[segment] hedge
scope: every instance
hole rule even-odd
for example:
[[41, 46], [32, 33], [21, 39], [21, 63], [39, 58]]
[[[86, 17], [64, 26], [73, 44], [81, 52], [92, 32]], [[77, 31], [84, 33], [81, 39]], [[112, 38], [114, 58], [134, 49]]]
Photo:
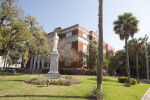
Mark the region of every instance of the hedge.
[[[128, 82], [128, 77], [119, 77], [118, 80], [119, 83], [124, 83]], [[133, 85], [137, 84], [137, 80], [133, 78], [130, 78], [131, 84]]]

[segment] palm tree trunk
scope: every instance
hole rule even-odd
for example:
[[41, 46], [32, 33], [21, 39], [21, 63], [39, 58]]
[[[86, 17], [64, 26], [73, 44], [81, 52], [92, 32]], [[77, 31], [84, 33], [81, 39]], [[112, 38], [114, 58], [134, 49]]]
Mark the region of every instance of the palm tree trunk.
[[139, 74], [138, 61], [138, 53], [136, 53], [136, 67], [137, 77], [137, 81], [139, 85]]
[[100, 91], [102, 91], [102, 86], [103, 72], [103, 0], [99, 0], [99, 26], [98, 24], [99, 30], [99, 41], [98, 52], [99, 50], [98, 60], [97, 75], [97, 89]]
[[[148, 83], [150, 83], [149, 74], [149, 67], [148, 54], [148, 49], [147, 47], [145, 55], [146, 57], [146, 62], [147, 74], [147, 79]], [[148, 45], [147, 44], [147, 46], [148, 46]]]
[[125, 38], [125, 43], [126, 55], [126, 67], [128, 78], [128, 84], [130, 88], [131, 86], [130, 77], [130, 73], [129, 62], [128, 49], [128, 47], [127, 38]]

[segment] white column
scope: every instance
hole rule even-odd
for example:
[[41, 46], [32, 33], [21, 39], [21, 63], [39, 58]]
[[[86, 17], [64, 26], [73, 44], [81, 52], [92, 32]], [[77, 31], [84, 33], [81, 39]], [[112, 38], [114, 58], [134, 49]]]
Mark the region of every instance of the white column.
[[42, 67], [41, 70], [44, 66], [44, 61], [45, 59], [43, 54], [42, 61]]
[[31, 54], [30, 66], [30, 69], [32, 69], [33, 63], [33, 54]]
[[36, 67], [36, 59], [37, 59], [35, 55], [34, 59], [34, 63], [33, 68], [35, 71]]
[[40, 69], [40, 55], [38, 53], [38, 60], [37, 65], [37, 69]]
[[49, 69], [50, 64], [49, 66], [49, 61], [47, 61], [47, 66]]

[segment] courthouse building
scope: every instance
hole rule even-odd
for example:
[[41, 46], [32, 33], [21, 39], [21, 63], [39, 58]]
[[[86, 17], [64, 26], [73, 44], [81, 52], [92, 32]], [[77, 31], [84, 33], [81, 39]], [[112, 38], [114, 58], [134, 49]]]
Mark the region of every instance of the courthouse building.
[[[60, 27], [56, 28], [59, 30], [58, 34], [59, 38], [59, 42], [61, 42], [61, 39], [65, 39], [66, 43], [66, 46], [72, 48], [74, 48], [77, 52], [77, 53], [79, 56], [79, 60], [74, 62], [70, 62], [66, 60], [62, 61], [64, 62], [59, 62], [60, 69], [61, 68], [86, 68], [87, 66], [87, 58], [84, 54], [88, 55], [89, 53], [89, 45], [91, 41], [98, 41], [98, 36], [99, 38], [98, 32], [90, 31], [85, 28], [79, 24], [77, 24], [70, 27], [62, 29], [64, 28]], [[105, 54], [107, 50], [112, 50], [114, 53], [115, 55], [115, 48], [114, 48], [108, 44], [104, 42], [103, 45], [103, 51]], [[47, 36], [48, 40], [52, 40], [54, 35], [54, 32], [50, 32], [52, 33], [48, 33]]]
[[[89, 54], [89, 45], [91, 41], [98, 41], [98, 36], [99, 38], [98, 32], [90, 31], [85, 28], [79, 24], [77, 24], [67, 28], [58, 27], [57, 30], [59, 30], [58, 34], [59, 38], [59, 41], [57, 42], [61, 42], [62, 39], [65, 39], [65, 45], [70, 48], [74, 48], [78, 55], [79, 55], [79, 59], [78, 60], [73, 62], [69, 62], [69, 60], [67, 60], [59, 61], [59, 68], [87, 68], [87, 56], [85, 56]], [[49, 70], [50, 66], [50, 57], [46, 57], [45, 55], [37, 55], [35, 56], [31, 54], [30, 57], [30, 59], [27, 64], [27, 68], [35, 70]], [[103, 51], [105, 54], [107, 50], [112, 50], [115, 54], [115, 48], [114, 48], [108, 44], [104, 42], [103, 45]], [[54, 33], [55, 32], [50, 32], [52, 33], [48, 33], [47, 36], [48, 41], [51, 41], [53, 39]], [[52, 42], [48, 42], [48, 46], [50, 43], [53, 44]]]

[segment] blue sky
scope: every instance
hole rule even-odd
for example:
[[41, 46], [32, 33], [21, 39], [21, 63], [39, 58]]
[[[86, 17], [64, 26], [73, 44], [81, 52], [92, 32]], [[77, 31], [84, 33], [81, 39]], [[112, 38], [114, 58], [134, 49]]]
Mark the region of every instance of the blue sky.
[[[73, 25], [78, 23], [80, 24], [89, 30], [98, 31], [98, 0], [18, 0], [19, 4], [25, 12], [26, 16], [28, 14], [34, 17], [38, 20], [39, 24], [43, 26], [44, 30], [48, 33], [54, 30], [54, 28], [61, 26], [61, 27], [65, 28]], [[114, 33], [113, 28], [113, 23], [117, 18], [117, 16], [124, 13], [125, 12], [132, 12], [134, 16], [136, 16], [139, 21], [140, 21], [139, 26], [139, 31], [134, 37], [138, 38], [139, 37], [144, 37], [145, 35], [146, 34], [150, 36], [150, 8], [149, 3], [150, 5], [150, 0], [104, 0], [104, 40], [109, 44], [113, 46], [117, 50], [123, 49], [124, 43], [124, 41], [120, 41], [119, 36]]]

